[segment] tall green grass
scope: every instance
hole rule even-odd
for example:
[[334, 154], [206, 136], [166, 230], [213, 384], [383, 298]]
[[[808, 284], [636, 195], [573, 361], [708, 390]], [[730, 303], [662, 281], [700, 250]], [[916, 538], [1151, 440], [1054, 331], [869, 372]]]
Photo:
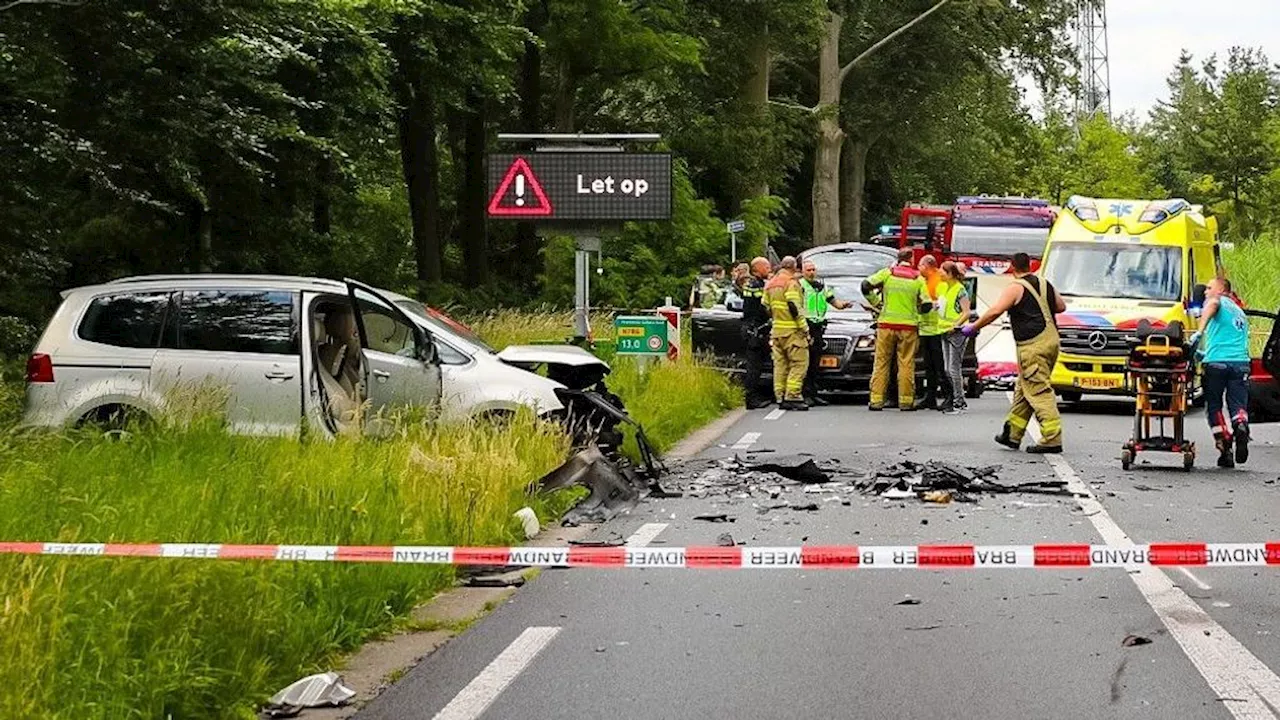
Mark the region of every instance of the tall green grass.
[[[1233, 284], [1233, 288], [1251, 308], [1273, 312], [1280, 311], [1280, 240], [1268, 235], [1237, 242], [1231, 249], [1223, 250], [1223, 261], [1227, 269], [1227, 275]], [[1272, 322], [1254, 318], [1251, 322], [1252, 349], [1257, 357], [1272, 329]]]
[[1234, 247], [1223, 252], [1223, 260], [1235, 289], [1250, 306], [1274, 312], [1280, 308], [1280, 240], [1269, 236], [1263, 236], [1236, 243]]
[[[0, 437], [0, 538], [11, 540], [329, 544], [505, 544], [518, 540], [513, 512], [531, 501], [544, 522], [563, 510], [558, 499], [531, 498], [529, 483], [562, 461], [567, 447], [558, 429], [521, 417], [502, 427], [477, 425], [416, 430], [387, 441], [315, 442], [227, 437], [214, 423], [201, 422], [113, 439], [91, 434]], [[273, 691], [304, 674], [330, 668], [340, 654], [390, 627], [413, 606], [452, 581], [451, 568], [102, 558], [0, 557], [0, 718], [246, 718]]]

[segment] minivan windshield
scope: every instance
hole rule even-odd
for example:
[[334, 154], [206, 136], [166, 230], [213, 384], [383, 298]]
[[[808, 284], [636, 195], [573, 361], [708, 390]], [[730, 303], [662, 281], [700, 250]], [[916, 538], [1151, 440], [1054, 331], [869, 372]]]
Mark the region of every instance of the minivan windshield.
[[1183, 249], [1179, 247], [1124, 244], [1071, 243], [1051, 246], [1043, 274], [1059, 293], [1065, 296], [1078, 296], [1176, 302], [1182, 298]]
[[435, 331], [451, 336], [458, 337], [479, 349], [492, 353], [497, 353], [469, 328], [440, 311], [413, 300], [402, 300], [397, 303], [400, 307], [416, 317], [423, 320]]

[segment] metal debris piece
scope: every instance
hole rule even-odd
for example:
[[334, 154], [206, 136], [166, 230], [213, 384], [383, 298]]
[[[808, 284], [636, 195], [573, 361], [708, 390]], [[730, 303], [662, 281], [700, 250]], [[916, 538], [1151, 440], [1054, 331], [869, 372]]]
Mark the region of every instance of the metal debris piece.
[[697, 515], [692, 518], [692, 520], [714, 522], [714, 523], [735, 522], [737, 519], [729, 517], [727, 514], [720, 513], [722, 514], [711, 514]]
[[1151, 644], [1152, 640], [1149, 638], [1142, 636], [1130, 634], [1123, 639], [1121, 644], [1125, 647], [1131, 647], [1140, 645]]
[[894, 604], [900, 606], [907, 606], [920, 605], [921, 601], [918, 599], [909, 597], [905, 599]]
[[357, 693], [341, 683], [341, 676], [333, 672], [304, 677], [275, 694], [264, 709], [266, 716], [272, 718], [296, 717], [304, 708], [333, 707], [340, 707], [349, 703]]
[[829, 472], [820, 468], [812, 458], [808, 458], [798, 463], [788, 463], [781, 459], [773, 462], [765, 463], [758, 463], [748, 466], [750, 470], [773, 473], [805, 484], [814, 484], [830, 482], [832, 477]]
[[730, 533], [723, 533], [717, 537], [717, 546], [726, 547], [732, 547], [736, 546], [736, 542]]

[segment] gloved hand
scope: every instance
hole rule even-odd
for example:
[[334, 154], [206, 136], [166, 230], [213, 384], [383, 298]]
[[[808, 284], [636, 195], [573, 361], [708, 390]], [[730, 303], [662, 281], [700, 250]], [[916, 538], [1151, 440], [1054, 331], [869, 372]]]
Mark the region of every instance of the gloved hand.
[[971, 337], [978, 332], [978, 328], [976, 327], [976, 323], [966, 323], [961, 329], [962, 334], [967, 337]]
[[1201, 332], [1197, 331], [1192, 334], [1189, 339], [1189, 345], [1193, 347], [1197, 345], [1201, 337]]

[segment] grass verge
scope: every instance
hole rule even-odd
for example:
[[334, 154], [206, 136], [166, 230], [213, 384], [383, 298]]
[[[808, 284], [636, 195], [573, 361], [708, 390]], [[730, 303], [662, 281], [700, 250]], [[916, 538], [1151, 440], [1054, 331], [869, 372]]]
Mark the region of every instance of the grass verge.
[[[317, 443], [228, 437], [209, 422], [114, 440], [88, 435], [0, 438], [0, 538], [7, 540], [333, 544], [507, 544], [518, 540], [514, 511], [531, 502], [542, 519], [560, 515], [564, 498], [530, 498], [528, 483], [561, 462], [567, 447], [558, 430], [525, 418], [500, 428], [479, 425], [410, 431], [391, 441]], [[92, 558], [0, 557], [0, 710], [0, 718], [247, 718], [270, 693], [306, 673], [328, 669], [338, 656], [390, 627], [416, 603], [452, 582], [452, 568]]]

